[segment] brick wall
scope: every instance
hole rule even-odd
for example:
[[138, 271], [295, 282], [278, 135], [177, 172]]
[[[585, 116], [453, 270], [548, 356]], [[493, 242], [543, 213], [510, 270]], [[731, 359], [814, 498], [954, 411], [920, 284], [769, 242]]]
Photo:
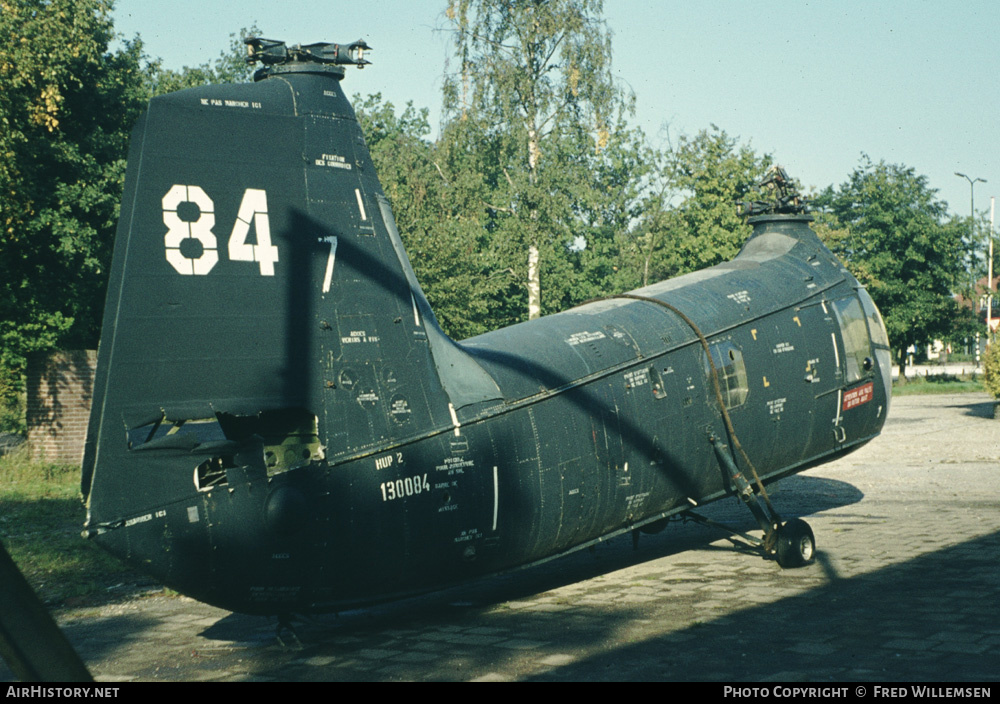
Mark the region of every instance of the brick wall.
[[66, 351], [38, 353], [29, 356], [27, 372], [27, 404], [26, 415], [28, 440], [35, 458], [51, 462], [81, 465], [92, 398], [93, 383], [97, 352], [90, 350]]

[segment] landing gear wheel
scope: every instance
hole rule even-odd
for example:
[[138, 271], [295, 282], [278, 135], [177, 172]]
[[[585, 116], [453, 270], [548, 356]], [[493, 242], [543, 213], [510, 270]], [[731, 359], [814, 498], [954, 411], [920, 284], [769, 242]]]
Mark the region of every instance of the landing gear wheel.
[[803, 520], [797, 518], [787, 521], [778, 531], [776, 557], [779, 565], [783, 568], [799, 567], [812, 562], [815, 552], [815, 538], [809, 525]]

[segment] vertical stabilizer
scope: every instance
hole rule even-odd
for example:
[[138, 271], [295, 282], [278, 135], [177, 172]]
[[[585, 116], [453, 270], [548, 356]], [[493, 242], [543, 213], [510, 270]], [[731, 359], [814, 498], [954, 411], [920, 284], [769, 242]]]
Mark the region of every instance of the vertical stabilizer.
[[[353, 111], [340, 86], [346, 49], [335, 44], [288, 48], [279, 43], [254, 40], [268, 57], [254, 84], [199, 87], [155, 98], [134, 130], [105, 316], [83, 481], [94, 523], [112, 522], [165, 500], [203, 489], [231, 459], [254, 443], [262, 443], [268, 470], [277, 471], [318, 461], [327, 464], [451, 426], [459, 409], [499, 397], [497, 386], [477, 363], [442, 333], [414, 276]], [[169, 460], [174, 451], [193, 455], [187, 462]]]

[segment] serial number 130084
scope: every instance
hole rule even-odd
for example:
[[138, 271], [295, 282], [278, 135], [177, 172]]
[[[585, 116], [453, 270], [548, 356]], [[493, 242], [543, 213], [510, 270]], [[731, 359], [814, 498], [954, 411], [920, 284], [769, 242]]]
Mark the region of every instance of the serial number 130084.
[[430, 486], [427, 473], [421, 476], [409, 477], [392, 481], [384, 482], [380, 485], [383, 501], [388, 501], [411, 496], [430, 491]]

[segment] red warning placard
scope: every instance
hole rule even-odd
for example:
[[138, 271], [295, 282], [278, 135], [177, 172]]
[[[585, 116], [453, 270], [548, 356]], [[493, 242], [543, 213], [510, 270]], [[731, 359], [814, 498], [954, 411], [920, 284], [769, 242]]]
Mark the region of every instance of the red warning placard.
[[844, 393], [842, 405], [842, 410], [845, 411], [865, 403], [871, 400], [873, 395], [873, 383], [869, 382], [864, 385]]

